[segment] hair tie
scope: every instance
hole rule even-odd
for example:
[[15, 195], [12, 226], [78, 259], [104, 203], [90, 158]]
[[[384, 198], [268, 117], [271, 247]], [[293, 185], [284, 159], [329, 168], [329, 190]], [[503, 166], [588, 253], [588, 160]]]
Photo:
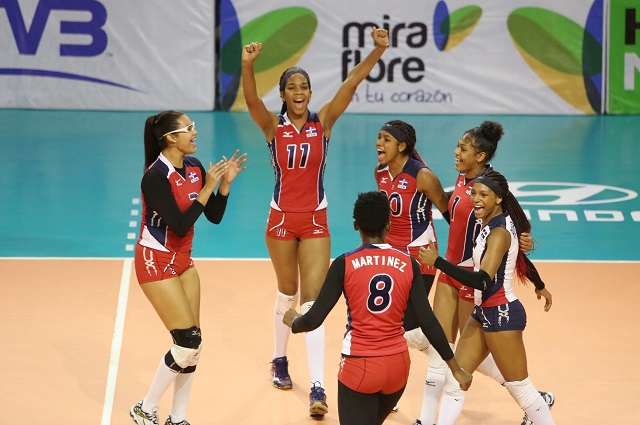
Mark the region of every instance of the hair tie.
[[392, 135], [399, 142], [403, 142], [407, 143], [406, 137], [407, 139], [407, 137], [402, 130], [396, 127], [387, 124], [386, 122], [381, 128], [380, 131], [385, 131]]
[[480, 176], [475, 179], [474, 184], [479, 183], [483, 184], [491, 189], [498, 197], [503, 198], [505, 194], [498, 184], [491, 179], [485, 176]]

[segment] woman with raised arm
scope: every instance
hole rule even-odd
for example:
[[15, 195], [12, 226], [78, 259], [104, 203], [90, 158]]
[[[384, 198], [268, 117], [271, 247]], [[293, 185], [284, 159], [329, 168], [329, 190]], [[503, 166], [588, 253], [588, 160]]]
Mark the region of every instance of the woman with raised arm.
[[[274, 334], [275, 344], [271, 365], [272, 385], [280, 389], [289, 389], [293, 386], [288, 370], [287, 346], [290, 330], [282, 322], [282, 317], [287, 310], [296, 306], [299, 298], [302, 312], [308, 311], [316, 300], [330, 264], [330, 237], [327, 221], [327, 202], [323, 182], [328, 146], [333, 126], [348, 106], [358, 86], [368, 75], [389, 45], [387, 30], [374, 28], [371, 33], [374, 49], [357, 65], [351, 70], [331, 100], [316, 113], [308, 110], [312, 94], [310, 78], [306, 71], [297, 66], [283, 71], [279, 84], [282, 107], [280, 115], [268, 110], [258, 94], [253, 65], [263, 49], [262, 43], [254, 42], [242, 48], [242, 86], [247, 107], [252, 118], [265, 135], [275, 174], [275, 183], [265, 236], [266, 244], [277, 279], [277, 292], [274, 313]], [[324, 326], [305, 334], [311, 387], [309, 413], [313, 416], [324, 416], [328, 411], [324, 387]]]

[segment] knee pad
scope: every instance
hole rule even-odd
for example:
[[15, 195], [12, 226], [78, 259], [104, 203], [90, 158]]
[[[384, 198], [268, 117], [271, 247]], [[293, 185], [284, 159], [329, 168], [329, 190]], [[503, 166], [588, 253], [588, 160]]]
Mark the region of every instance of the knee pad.
[[531, 406], [532, 406], [540, 395], [533, 385], [529, 377], [521, 381], [517, 381], [505, 382], [504, 386], [505, 386], [511, 395], [523, 411]]
[[276, 313], [280, 315], [284, 315], [289, 308], [295, 308], [297, 304], [298, 300], [298, 293], [291, 295], [287, 295], [277, 290], [277, 294], [275, 308]]
[[476, 370], [480, 373], [496, 381], [501, 385], [505, 385], [505, 380], [497, 366], [490, 352], [489, 354]]
[[447, 372], [444, 387], [444, 393], [445, 393], [454, 397], [461, 397], [466, 393], [460, 387], [459, 383], [453, 376], [452, 372], [448, 369]]
[[[445, 361], [441, 357], [434, 347], [430, 346], [428, 350], [428, 371], [442, 375], [446, 375], [449, 369], [449, 368]], [[448, 343], [453, 351], [454, 344], [453, 343]]]
[[197, 365], [202, 345], [201, 331], [199, 327], [194, 326], [188, 329], [175, 329], [170, 332], [173, 338], [174, 344], [165, 357], [165, 362], [167, 366], [176, 371], [181, 371], [186, 368]]
[[311, 308], [314, 303], [314, 301], [309, 301], [301, 305], [301, 314], [304, 314], [308, 312]]
[[408, 347], [424, 352], [426, 355], [430, 346], [430, 342], [424, 334], [421, 328], [417, 328], [403, 332], [405, 340], [406, 339]]

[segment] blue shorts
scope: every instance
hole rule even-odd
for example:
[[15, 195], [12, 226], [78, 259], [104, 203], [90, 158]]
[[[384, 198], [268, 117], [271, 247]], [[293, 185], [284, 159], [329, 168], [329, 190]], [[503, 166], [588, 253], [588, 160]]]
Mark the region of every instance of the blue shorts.
[[526, 312], [523, 305], [518, 299], [511, 302], [493, 307], [485, 307], [475, 306], [471, 316], [475, 320], [481, 323], [485, 332], [495, 332], [513, 330], [524, 330], [526, 326]]

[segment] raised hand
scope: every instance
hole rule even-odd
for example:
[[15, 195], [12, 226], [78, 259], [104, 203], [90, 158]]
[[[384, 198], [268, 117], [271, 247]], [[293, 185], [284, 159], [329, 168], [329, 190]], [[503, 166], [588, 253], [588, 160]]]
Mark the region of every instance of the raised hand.
[[224, 158], [215, 164], [210, 163], [206, 176], [205, 181], [205, 185], [213, 189], [217, 186], [223, 176], [227, 172], [228, 166]]
[[238, 174], [246, 169], [246, 166], [242, 166], [246, 163], [247, 152], [239, 156], [238, 157], [239, 151], [237, 149], [229, 160], [223, 155], [223, 160], [227, 166], [227, 170], [223, 176], [223, 182], [230, 184]]
[[262, 43], [256, 42], [252, 42], [252, 43], [244, 46], [242, 50], [242, 62], [247, 63], [253, 63], [260, 53], [263, 47]]
[[380, 29], [374, 26], [371, 35], [373, 39], [374, 43], [377, 47], [389, 47], [389, 42], [388, 33], [386, 29]]

